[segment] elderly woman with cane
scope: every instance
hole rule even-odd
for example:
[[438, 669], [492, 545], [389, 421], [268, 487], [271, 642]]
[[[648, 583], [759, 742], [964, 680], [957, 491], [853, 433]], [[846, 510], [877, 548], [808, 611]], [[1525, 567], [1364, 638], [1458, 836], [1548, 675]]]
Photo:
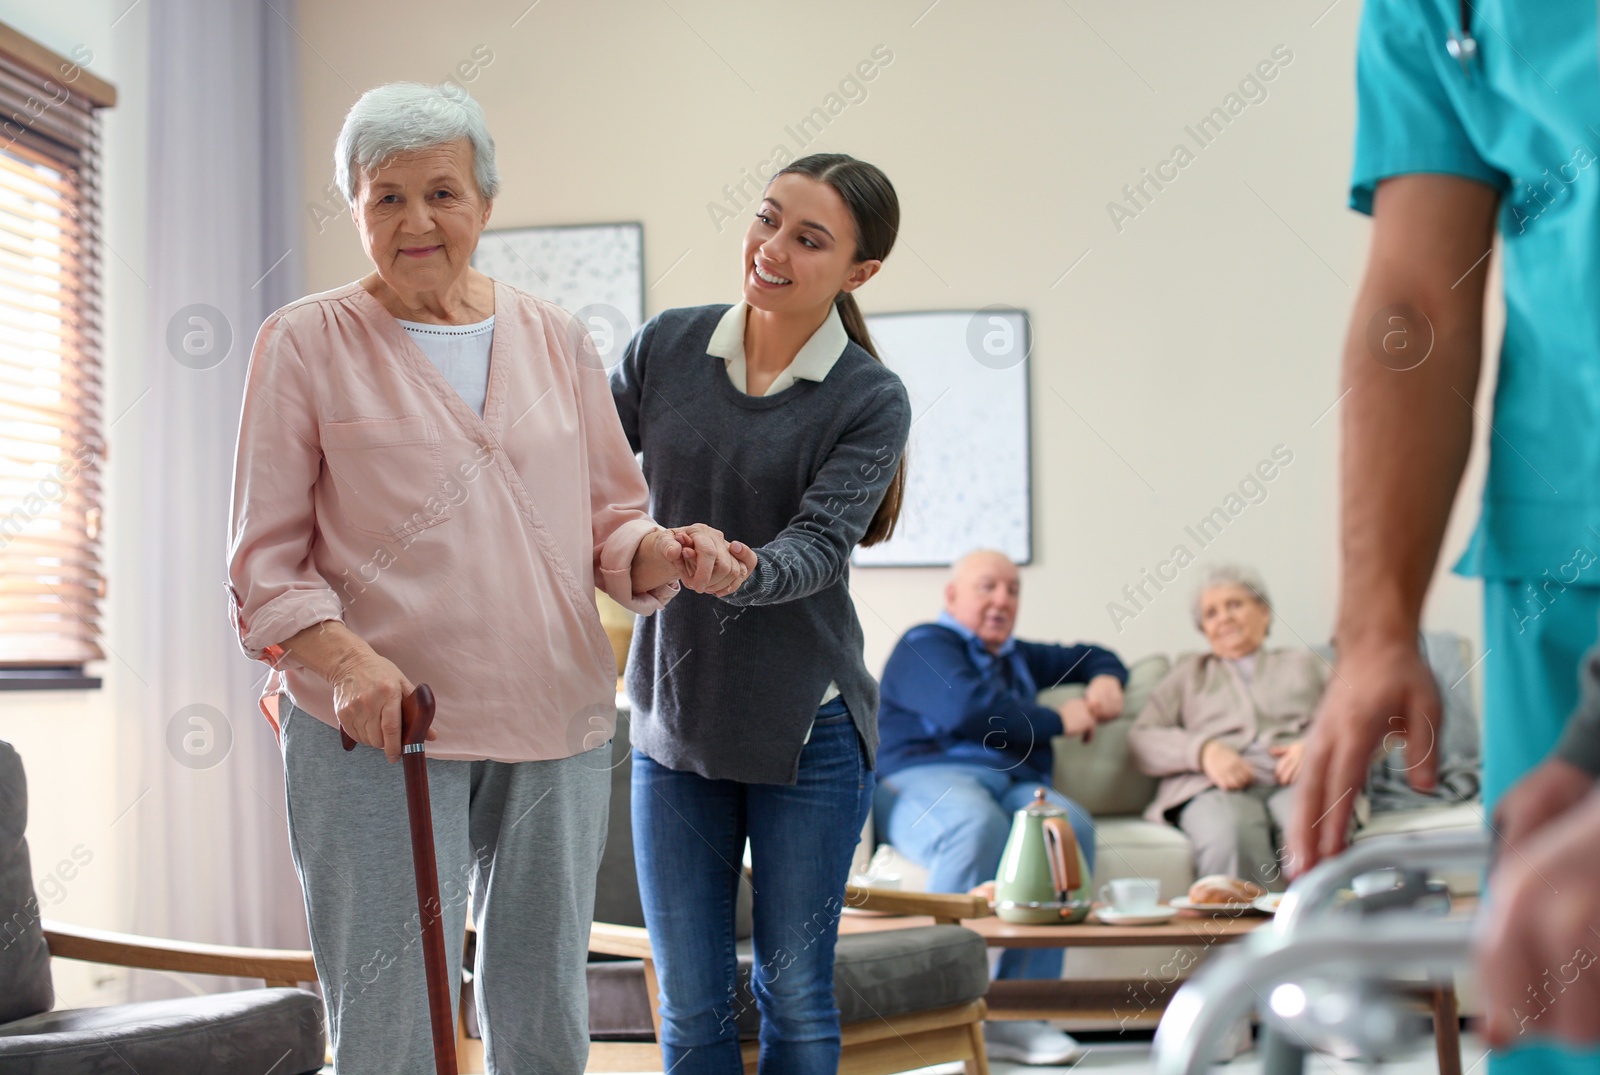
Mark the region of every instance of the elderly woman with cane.
[[[395, 83], [366, 92], [349, 111], [335, 147], [335, 171], [374, 271], [356, 282], [295, 302], [270, 316], [256, 338], [243, 400], [232, 509], [230, 572], [233, 618], [245, 653], [272, 665], [262, 707], [278, 729], [285, 766], [289, 827], [339, 1075], [424, 1073], [432, 1052], [404, 795], [399, 771], [401, 701], [425, 681], [437, 697], [427, 765], [448, 966], [460, 967], [469, 893], [479, 940], [474, 981], [489, 1071], [582, 1072], [588, 1047], [584, 964], [597, 869], [606, 833], [615, 664], [592, 597], [596, 586], [639, 614], [661, 609], [681, 583], [712, 592], [743, 580], [745, 569], [719, 533], [700, 525], [665, 531], [646, 514], [647, 493], [588, 335], [561, 309], [480, 274], [468, 264], [499, 188], [494, 149], [480, 107], [459, 87]], [[340, 728], [367, 748], [340, 750]], [[459, 975], [450, 975], [451, 1011], [457, 1010]]]

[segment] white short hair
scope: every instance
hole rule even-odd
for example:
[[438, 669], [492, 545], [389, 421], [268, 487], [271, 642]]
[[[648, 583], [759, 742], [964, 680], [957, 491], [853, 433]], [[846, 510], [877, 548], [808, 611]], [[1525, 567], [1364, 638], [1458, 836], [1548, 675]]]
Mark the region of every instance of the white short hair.
[[349, 205], [354, 206], [360, 173], [370, 171], [399, 152], [428, 148], [466, 137], [473, 151], [475, 181], [481, 198], [492, 202], [500, 187], [493, 140], [489, 133], [482, 108], [464, 88], [448, 82], [433, 86], [412, 82], [394, 82], [370, 89], [354, 103], [347, 114], [334, 149], [335, 182]]
[[1203, 596], [1208, 590], [1221, 586], [1237, 586], [1249, 591], [1258, 602], [1271, 612], [1271, 603], [1263, 580], [1255, 570], [1244, 566], [1224, 564], [1209, 567], [1193, 596], [1192, 613], [1196, 627], [1201, 627], [1201, 607]]

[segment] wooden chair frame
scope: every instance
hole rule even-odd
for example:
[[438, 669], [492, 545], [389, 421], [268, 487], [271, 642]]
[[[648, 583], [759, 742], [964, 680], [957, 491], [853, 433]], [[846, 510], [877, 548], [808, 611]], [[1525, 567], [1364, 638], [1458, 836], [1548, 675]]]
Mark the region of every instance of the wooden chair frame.
[[[848, 1023], [841, 1028], [843, 1047], [839, 1075], [882, 1075], [951, 1061], [963, 1061], [968, 1075], [989, 1075], [982, 1025], [988, 1009], [982, 998], [958, 1006]], [[988, 902], [975, 896], [922, 893], [848, 886], [845, 903], [851, 908], [894, 915], [931, 916], [940, 924], [958, 924], [962, 920], [989, 916]], [[657, 999], [659, 987], [651, 943], [645, 928], [595, 922], [591, 930], [589, 951], [642, 961], [653, 1023], [659, 1042], [660, 1020]], [[596, 1042], [591, 1045], [591, 1070], [634, 1071], [663, 1068], [658, 1044]], [[745, 1072], [756, 1073], [758, 1044], [749, 1041], [742, 1046]]]
[[310, 951], [261, 949], [207, 944], [141, 936], [83, 927], [46, 919], [41, 923], [51, 957], [132, 968], [260, 979], [269, 987], [292, 987], [318, 979]]
[[[266, 987], [297, 987], [300, 983], [318, 981], [313, 958], [309, 951], [265, 949], [197, 943], [83, 927], [45, 918], [40, 924], [51, 957], [130, 968], [260, 979]], [[331, 1055], [325, 1052], [324, 1063], [331, 1062]]]

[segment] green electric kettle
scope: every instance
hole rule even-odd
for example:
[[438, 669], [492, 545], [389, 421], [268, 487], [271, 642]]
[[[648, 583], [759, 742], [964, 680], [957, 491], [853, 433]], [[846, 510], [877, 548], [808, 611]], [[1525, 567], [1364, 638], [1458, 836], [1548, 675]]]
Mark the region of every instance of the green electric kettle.
[[1033, 802], [1016, 812], [996, 878], [995, 913], [1005, 921], [1021, 924], [1069, 924], [1084, 920], [1091, 906], [1089, 871], [1064, 809], [1049, 802], [1040, 788]]

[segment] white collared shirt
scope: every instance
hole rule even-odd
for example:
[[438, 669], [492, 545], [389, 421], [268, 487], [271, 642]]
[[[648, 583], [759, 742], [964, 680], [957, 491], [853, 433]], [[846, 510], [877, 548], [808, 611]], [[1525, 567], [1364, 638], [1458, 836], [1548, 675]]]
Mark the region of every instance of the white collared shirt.
[[[836, 306], [831, 307], [827, 318], [805, 343], [788, 366], [778, 374], [764, 394], [770, 396], [789, 388], [799, 379], [822, 382], [850, 342]], [[744, 339], [747, 305], [742, 301], [736, 303], [722, 316], [707, 346], [707, 353], [724, 359], [728, 375], [734, 386], [742, 392], [746, 392], [747, 372]]]
[[[789, 388], [799, 379], [822, 382], [850, 342], [836, 306], [832, 306], [826, 319], [801, 348], [789, 365], [782, 370], [768, 387], [764, 395], [770, 396]], [[707, 346], [707, 354], [723, 358], [728, 375], [735, 388], [746, 395], [747, 373], [744, 339], [747, 305], [741, 301], [732, 305], [721, 318]], [[840, 694], [837, 684], [831, 681], [818, 704], [823, 705]], [[809, 742], [809, 728], [804, 742]]]

